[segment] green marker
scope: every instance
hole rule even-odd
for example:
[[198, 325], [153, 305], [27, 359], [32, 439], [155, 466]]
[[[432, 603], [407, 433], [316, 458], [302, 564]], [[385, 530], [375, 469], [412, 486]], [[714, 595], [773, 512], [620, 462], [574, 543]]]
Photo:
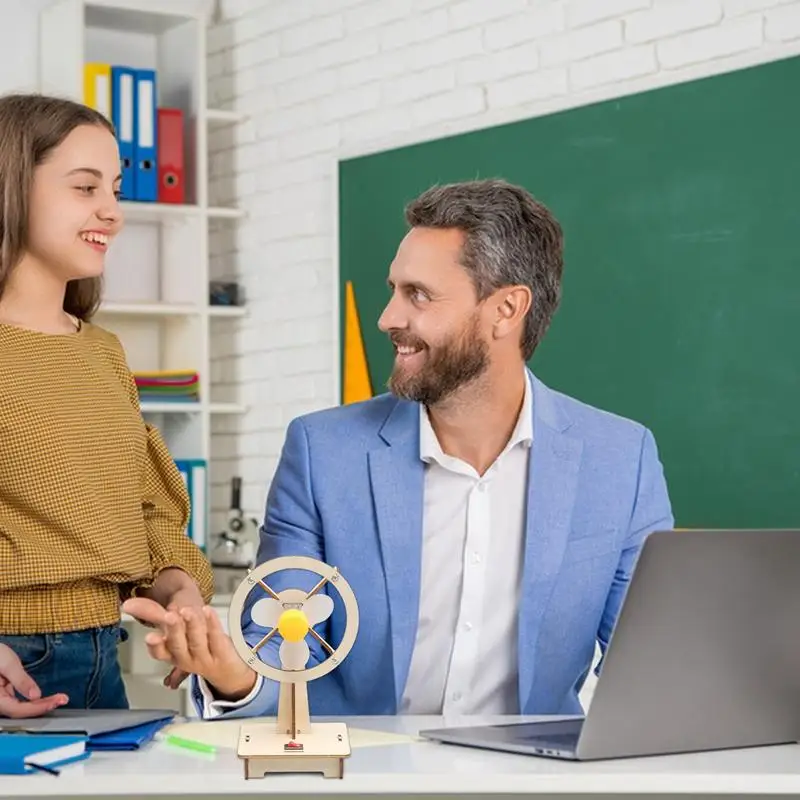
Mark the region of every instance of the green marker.
[[196, 741], [173, 735], [167, 735], [163, 737], [162, 741], [180, 747], [187, 749], [205, 753], [216, 753], [216, 747], [212, 745]]

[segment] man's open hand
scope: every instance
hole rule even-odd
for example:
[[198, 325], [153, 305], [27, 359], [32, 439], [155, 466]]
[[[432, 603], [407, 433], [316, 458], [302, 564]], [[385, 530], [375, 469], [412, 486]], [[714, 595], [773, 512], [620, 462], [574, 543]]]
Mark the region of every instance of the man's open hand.
[[165, 608], [156, 602], [146, 598], [133, 598], [123, 603], [123, 610], [139, 620], [155, 626], [158, 630], [147, 634], [145, 640], [150, 656], [157, 660], [172, 664], [174, 668], [164, 683], [177, 671], [184, 674], [196, 674], [202, 677], [210, 684], [218, 698], [235, 700], [245, 697], [253, 687], [257, 676], [241, 659], [236, 651], [230, 638], [225, 632], [215, 611], [207, 606], [201, 607]]
[[[142, 591], [138, 598], [151, 600], [164, 611], [171, 611], [177, 613], [184, 608], [191, 608], [202, 614], [204, 599], [195, 580], [180, 568], [167, 568], [160, 571], [152, 587]], [[123, 609], [142, 622], [163, 628], [164, 613], [160, 614], [148, 604], [130, 606], [123, 603]], [[163, 681], [164, 685], [172, 689], [177, 689], [184, 680], [188, 677], [189, 673], [175, 666]], [[150, 619], [143, 619], [136, 613], [129, 611], [129, 608], [150, 608]]]

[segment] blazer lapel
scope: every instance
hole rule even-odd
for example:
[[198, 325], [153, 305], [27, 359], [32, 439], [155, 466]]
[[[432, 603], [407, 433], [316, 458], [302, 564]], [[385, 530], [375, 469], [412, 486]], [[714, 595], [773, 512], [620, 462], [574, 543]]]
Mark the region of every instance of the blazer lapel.
[[369, 469], [388, 596], [395, 671], [395, 700], [399, 700], [406, 682], [416, 634], [419, 604], [423, 518], [424, 465], [419, 456], [419, 408], [415, 403], [397, 402], [379, 434], [386, 444], [369, 451]]
[[520, 710], [525, 708], [534, 675], [535, 651], [542, 618], [546, 608], [553, 581], [558, 575], [569, 533], [582, 451], [582, 441], [566, 434], [571, 422], [559, 407], [553, 393], [533, 377], [533, 434], [528, 477], [526, 529], [519, 628], [519, 688]]

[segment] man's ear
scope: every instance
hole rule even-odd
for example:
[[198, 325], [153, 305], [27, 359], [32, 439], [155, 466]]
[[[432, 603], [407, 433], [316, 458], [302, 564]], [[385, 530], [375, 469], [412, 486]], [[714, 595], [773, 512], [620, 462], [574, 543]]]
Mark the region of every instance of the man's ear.
[[494, 293], [493, 304], [495, 311], [495, 318], [493, 328], [494, 338], [501, 339], [518, 333], [531, 306], [532, 300], [531, 290], [525, 286], [512, 286], [499, 289]]

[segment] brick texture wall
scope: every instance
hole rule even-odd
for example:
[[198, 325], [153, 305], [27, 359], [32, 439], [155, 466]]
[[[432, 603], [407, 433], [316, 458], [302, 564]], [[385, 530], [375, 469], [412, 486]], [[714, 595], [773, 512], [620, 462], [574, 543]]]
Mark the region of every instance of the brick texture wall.
[[244, 502], [259, 517], [288, 422], [296, 414], [335, 403], [338, 396], [335, 287], [334, 165], [337, 154], [353, 155], [507, 121], [800, 53], [800, 1], [770, 0], [351, 0], [220, 0], [217, 22], [210, 32], [209, 103], [246, 112], [247, 122], [212, 136], [212, 201], [241, 204], [250, 216], [242, 223], [221, 225], [211, 239], [215, 274], [239, 279], [245, 288], [250, 313], [238, 328], [222, 327], [215, 339], [214, 376], [221, 392], [233, 392], [250, 407], [245, 417], [216, 420], [213, 504], [219, 511], [227, 506], [230, 475], [241, 474], [245, 479]]

